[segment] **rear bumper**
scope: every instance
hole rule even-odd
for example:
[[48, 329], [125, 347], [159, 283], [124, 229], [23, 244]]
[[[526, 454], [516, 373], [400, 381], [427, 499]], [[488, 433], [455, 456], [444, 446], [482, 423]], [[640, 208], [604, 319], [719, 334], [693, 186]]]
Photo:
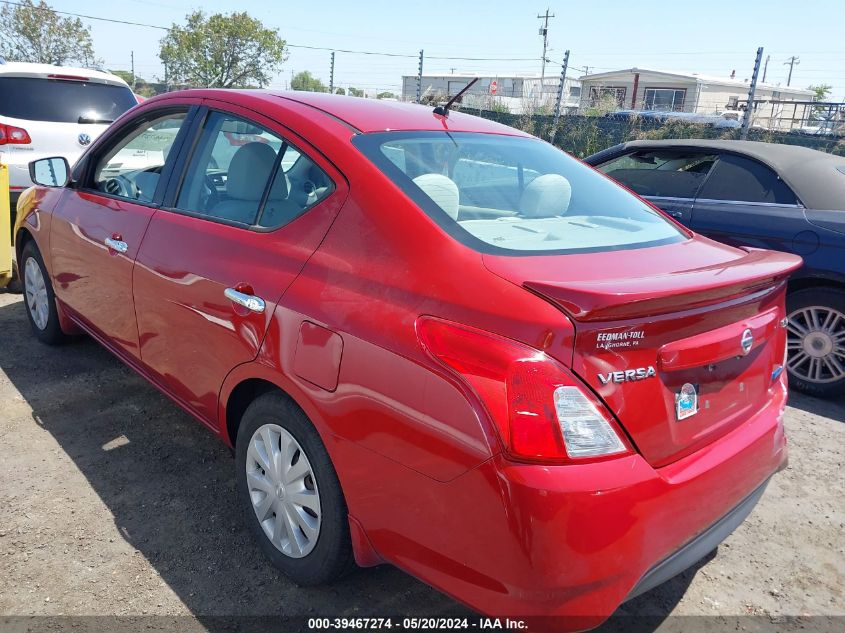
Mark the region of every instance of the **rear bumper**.
[[[553, 617], [555, 630], [580, 630], [600, 625], [626, 600], [660, 584], [706, 555], [738, 526], [760, 498], [770, 477], [787, 464], [787, 446], [782, 420], [786, 399], [785, 385], [780, 382], [773, 388], [769, 404], [740, 426], [703, 449], [656, 470], [638, 454], [591, 464], [558, 466], [513, 463], [498, 455], [448, 483], [438, 483], [399, 465], [382, 464], [392, 472], [372, 483], [381, 487], [385, 497], [350, 495], [350, 510], [360, 520], [375, 551], [382, 557], [480, 612], [492, 616]], [[393, 506], [414, 508], [410, 513], [386, 513], [386, 498]]]
[[701, 534], [653, 567], [645, 574], [626, 597], [626, 602], [660, 585], [686, 570], [711, 552], [735, 530], [753, 510], [764, 493], [769, 481], [767, 480], [727, 514]]

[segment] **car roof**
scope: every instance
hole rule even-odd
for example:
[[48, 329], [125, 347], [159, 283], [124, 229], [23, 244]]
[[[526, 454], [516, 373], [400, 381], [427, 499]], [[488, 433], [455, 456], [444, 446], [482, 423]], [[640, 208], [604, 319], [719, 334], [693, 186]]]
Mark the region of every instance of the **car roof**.
[[450, 111], [448, 117], [433, 114], [433, 107], [403, 102], [302, 91], [209, 89], [198, 89], [162, 95], [150, 101], [162, 98], [172, 99], [182, 96], [217, 99], [246, 105], [251, 103], [253, 108], [268, 113], [267, 106], [283, 105], [285, 100], [300, 103], [343, 123], [358, 133], [393, 131], [433, 131], [474, 132], [518, 136], [531, 136], [519, 130], [485, 119], [456, 111]]
[[650, 141], [646, 140], [626, 142], [594, 155], [597, 161], [587, 160], [591, 164], [604, 161], [612, 155], [633, 149], [658, 149], [673, 148], [696, 149], [734, 153], [750, 157], [769, 166], [789, 185], [806, 207], [825, 210], [845, 209], [845, 157], [800, 146], [754, 141], [707, 139], [667, 139]]
[[450, 111], [448, 117], [435, 115], [433, 106], [394, 101], [299, 91], [273, 93], [278, 97], [299, 102], [317, 109], [343, 121], [364, 133], [391, 130], [402, 130], [459, 131], [528, 136], [519, 130], [479, 117], [457, 111]]
[[127, 83], [118, 76], [104, 71], [88, 68], [24, 62], [8, 62], [0, 63], [0, 76], [7, 76], [41, 78], [53, 78], [62, 79], [61, 75], [72, 77], [84, 77], [90, 81], [124, 86], [128, 87]]

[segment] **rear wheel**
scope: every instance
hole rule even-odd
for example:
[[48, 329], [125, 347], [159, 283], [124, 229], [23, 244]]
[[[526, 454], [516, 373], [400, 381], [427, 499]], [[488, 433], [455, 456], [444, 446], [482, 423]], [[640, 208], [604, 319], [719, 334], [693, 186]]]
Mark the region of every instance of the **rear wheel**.
[[787, 298], [787, 311], [789, 320], [787, 345], [788, 351], [787, 368], [791, 386], [802, 392], [819, 397], [831, 397], [845, 393], [845, 291], [831, 288], [810, 288], [791, 293]]
[[33, 241], [29, 241], [23, 248], [20, 272], [22, 276], [26, 313], [34, 334], [43, 343], [54, 345], [64, 342], [67, 338], [60, 328], [55, 296], [52, 287], [45, 265], [36, 245]]
[[238, 431], [236, 453], [238, 494], [250, 529], [271, 562], [292, 580], [301, 585], [315, 585], [329, 582], [341, 576], [353, 567], [353, 562], [346, 504], [334, 468], [318, 434], [302, 411], [282, 393], [269, 393], [258, 398], [247, 408]]

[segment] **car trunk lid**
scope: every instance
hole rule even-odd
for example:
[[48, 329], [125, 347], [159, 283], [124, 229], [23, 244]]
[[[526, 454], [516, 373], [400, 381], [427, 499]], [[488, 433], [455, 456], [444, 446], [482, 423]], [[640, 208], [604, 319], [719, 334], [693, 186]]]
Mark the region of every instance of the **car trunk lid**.
[[562, 358], [615, 414], [643, 456], [656, 468], [693, 452], [748, 420], [768, 402], [784, 357], [785, 338], [783, 296], [786, 276], [802, 262], [797, 256], [767, 251], [735, 249], [698, 238], [684, 244], [608, 253], [520, 258], [484, 256], [489, 269], [558, 305], [574, 321], [576, 336], [571, 358]]

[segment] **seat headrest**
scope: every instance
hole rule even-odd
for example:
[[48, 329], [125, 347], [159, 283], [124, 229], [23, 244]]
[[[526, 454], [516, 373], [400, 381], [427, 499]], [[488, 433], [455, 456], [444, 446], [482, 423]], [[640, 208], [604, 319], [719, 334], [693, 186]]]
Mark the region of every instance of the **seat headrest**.
[[[232, 157], [227, 174], [226, 193], [231, 198], [242, 200], [255, 201], [260, 200], [275, 163], [276, 153], [270, 145], [260, 142], [250, 142], [239, 148]], [[283, 199], [287, 197], [287, 185], [285, 177], [275, 179], [271, 192], [270, 199]]]
[[449, 178], [440, 174], [431, 173], [418, 176], [412, 180], [419, 187], [441, 208], [454, 220], [457, 220], [459, 212], [459, 191], [456, 183]]
[[567, 212], [571, 198], [571, 185], [566, 178], [558, 174], [546, 174], [537, 177], [528, 184], [523, 192], [520, 202], [520, 212], [524, 217], [533, 218], [539, 218], [561, 216]]

